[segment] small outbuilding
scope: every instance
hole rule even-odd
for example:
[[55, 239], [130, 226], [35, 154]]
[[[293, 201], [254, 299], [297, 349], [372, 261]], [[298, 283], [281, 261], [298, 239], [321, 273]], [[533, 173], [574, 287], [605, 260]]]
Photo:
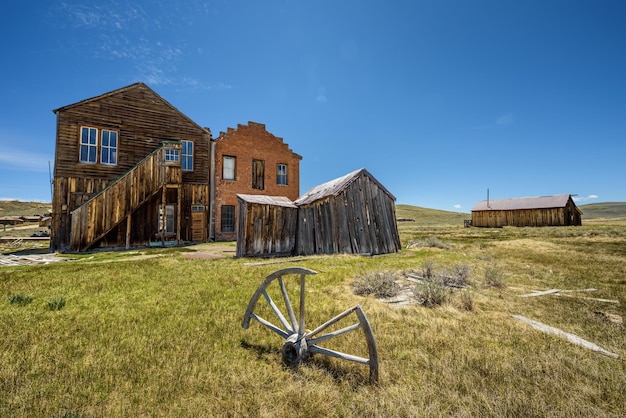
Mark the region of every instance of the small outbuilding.
[[580, 226], [582, 222], [582, 212], [576, 205], [570, 194], [563, 194], [559, 195], [535, 197], [515, 198], [479, 201], [472, 209], [472, 226], [479, 227], [492, 227], [515, 226], [519, 227], [530, 226]]
[[300, 255], [344, 253], [373, 255], [397, 252], [401, 249], [395, 214], [395, 197], [365, 169], [361, 168], [344, 176], [312, 188], [294, 202], [299, 207], [296, 247], [296, 253]]
[[253, 257], [286, 256], [292, 255], [295, 248], [298, 206], [286, 197], [242, 194], [238, 194], [238, 226], [236, 254], [239, 257]]

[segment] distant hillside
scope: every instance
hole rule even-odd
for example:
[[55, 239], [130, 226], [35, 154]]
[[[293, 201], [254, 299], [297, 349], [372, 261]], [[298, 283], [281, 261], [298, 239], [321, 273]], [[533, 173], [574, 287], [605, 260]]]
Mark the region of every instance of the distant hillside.
[[33, 202], [23, 202], [15, 200], [0, 200], [0, 217], [9, 216], [24, 216], [43, 215], [48, 213], [52, 210], [51, 203]]
[[612, 218], [626, 218], [626, 202], [607, 202], [603, 203], [595, 203], [577, 206], [583, 211], [583, 219], [603, 218], [607, 219]]
[[466, 213], [455, 212], [431, 209], [402, 204], [398, 204], [396, 207], [396, 215], [398, 220], [407, 219], [412, 219], [420, 225], [463, 225], [463, 221], [466, 219], [471, 219], [471, 215]]

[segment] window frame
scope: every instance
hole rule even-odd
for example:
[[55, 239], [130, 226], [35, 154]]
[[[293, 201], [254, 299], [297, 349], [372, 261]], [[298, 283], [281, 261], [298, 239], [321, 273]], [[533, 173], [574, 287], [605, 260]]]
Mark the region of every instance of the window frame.
[[180, 161], [180, 153], [178, 149], [168, 148], [166, 149], [165, 150], [164, 157], [163, 157], [166, 164], [170, 164], [177, 163]]
[[220, 212], [220, 231], [223, 233], [235, 233], [235, 205], [222, 205]]
[[[101, 129], [100, 138], [100, 164], [107, 165], [116, 166], [118, 159], [118, 153], [119, 135], [118, 131], [106, 129]], [[113, 146], [110, 145], [112, 132], [115, 136], [115, 145]], [[108, 133], [108, 143], [105, 147], [104, 143], [104, 139], [105, 133]], [[106, 151], [108, 157], [108, 161], [104, 163], [104, 157]], [[111, 156], [114, 161], [115, 162], [111, 162]]]
[[[283, 163], [278, 163], [277, 166], [276, 184], [278, 185], [282, 185], [287, 186], [288, 184], [288, 165]], [[281, 173], [281, 168], [283, 168], [285, 173]]]
[[[92, 126], [81, 126], [79, 136], [79, 162], [86, 164], [98, 164], [98, 131], [99, 129]], [[87, 130], [88, 132], [87, 143], [84, 142], [84, 131]], [[83, 149], [87, 150], [86, 151], [86, 159], [83, 158]], [[91, 151], [93, 151], [93, 161], [92, 158]]]
[[[222, 158], [222, 178], [223, 180], [234, 181], [236, 180], [237, 162], [237, 158], [234, 156], [227, 155], [223, 155]], [[226, 161], [227, 159], [233, 162], [232, 167], [227, 169], [232, 170], [232, 178], [226, 176], [226, 172], [227, 168], [226, 165]]]
[[[193, 171], [194, 167], [193, 155], [194, 149], [194, 141], [182, 140], [181, 153], [181, 166], [183, 171]], [[187, 145], [190, 148], [191, 152], [186, 152]]]

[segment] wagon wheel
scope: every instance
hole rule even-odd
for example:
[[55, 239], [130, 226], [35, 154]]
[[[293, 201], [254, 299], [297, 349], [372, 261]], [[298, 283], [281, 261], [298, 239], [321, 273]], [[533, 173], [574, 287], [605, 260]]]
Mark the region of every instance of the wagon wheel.
[[[315, 353], [363, 364], [370, 366], [370, 382], [378, 382], [378, 355], [375, 339], [369, 321], [359, 304], [338, 315], [312, 330], [305, 328], [305, 279], [307, 275], [316, 274], [313, 270], [297, 267], [293, 267], [276, 271], [268, 275], [253, 295], [247, 307], [242, 324], [243, 329], [248, 329], [251, 317], [270, 330], [282, 337], [285, 341], [281, 347], [282, 361], [291, 366], [296, 366], [309, 358], [311, 354]], [[362, 357], [325, 348], [317, 345], [339, 336], [358, 330], [359, 328], [363, 330], [366, 340], [369, 358]], [[297, 320], [294, 308], [289, 297], [286, 285], [283, 279], [284, 275], [300, 275], [299, 300], [299, 317]], [[281, 324], [276, 325], [256, 314], [255, 309], [262, 295]], [[321, 332], [354, 313], [358, 323], [327, 333]], [[269, 295], [267, 289], [279, 288], [285, 305], [286, 316], [279, 308]]]

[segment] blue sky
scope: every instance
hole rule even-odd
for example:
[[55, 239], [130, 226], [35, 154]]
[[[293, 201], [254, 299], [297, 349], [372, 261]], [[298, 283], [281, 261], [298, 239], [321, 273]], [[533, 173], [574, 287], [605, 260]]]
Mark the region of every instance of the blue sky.
[[368, 0], [274, 1], [230, 0], [200, 1], [51, 0], [47, 1], [4, 1], [0, 6], [0, 43], [3, 53], [0, 82], [0, 199], [50, 201], [49, 164], [54, 164], [55, 116], [51, 110], [141, 81], [203, 127], [210, 127], [215, 138], [222, 130], [252, 121], [263, 123], [302, 157], [300, 192], [364, 166], [403, 203], [466, 213], [490, 191], [490, 199], [575, 193], [579, 204], [626, 200], [626, 3], [622, 0], [504, 0], [376, 1]]

